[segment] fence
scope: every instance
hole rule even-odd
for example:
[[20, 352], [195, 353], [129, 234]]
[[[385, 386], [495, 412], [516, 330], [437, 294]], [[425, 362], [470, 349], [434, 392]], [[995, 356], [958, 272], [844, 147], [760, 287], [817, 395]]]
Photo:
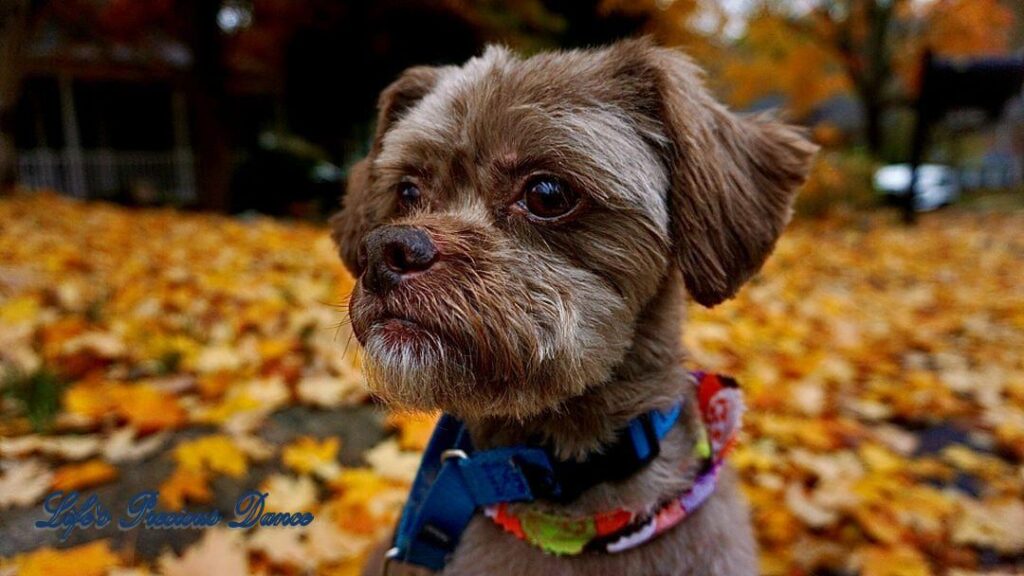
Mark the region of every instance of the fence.
[[191, 203], [196, 199], [194, 158], [190, 149], [163, 152], [98, 150], [87, 150], [77, 153], [47, 149], [18, 151], [19, 181], [30, 187], [54, 189], [69, 195], [82, 198], [101, 198], [127, 193], [135, 197], [181, 204]]

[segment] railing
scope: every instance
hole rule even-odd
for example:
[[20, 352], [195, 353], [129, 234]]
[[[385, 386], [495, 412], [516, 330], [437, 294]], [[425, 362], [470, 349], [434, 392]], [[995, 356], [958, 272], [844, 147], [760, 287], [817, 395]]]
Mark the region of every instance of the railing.
[[165, 152], [98, 150], [88, 150], [78, 153], [45, 149], [18, 151], [19, 181], [29, 187], [54, 189], [69, 195], [84, 198], [101, 198], [127, 194], [132, 197], [175, 203], [190, 203], [196, 199], [194, 157], [190, 149]]

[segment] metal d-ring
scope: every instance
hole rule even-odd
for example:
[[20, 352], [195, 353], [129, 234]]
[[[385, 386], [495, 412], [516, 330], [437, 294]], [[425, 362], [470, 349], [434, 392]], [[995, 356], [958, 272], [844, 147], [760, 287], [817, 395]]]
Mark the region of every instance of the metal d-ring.
[[382, 566], [381, 576], [389, 576], [390, 568], [391, 563], [400, 556], [401, 550], [396, 546], [387, 550], [384, 555], [384, 562]]
[[464, 460], [469, 458], [467, 453], [463, 450], [459, 449], [447, 449], [442, 452], [440, 459], [442, 463], [450, 459], [455, 459]]

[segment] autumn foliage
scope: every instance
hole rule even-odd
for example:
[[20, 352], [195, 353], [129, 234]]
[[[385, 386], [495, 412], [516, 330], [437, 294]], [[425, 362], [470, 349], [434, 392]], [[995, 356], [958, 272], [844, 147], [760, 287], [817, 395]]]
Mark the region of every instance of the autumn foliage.
[[627, 2], [606, 1], [601, 4], [608, 9], [647, 15], [647, 31], [664, 44], [683, 47], [709, 70], [712, 85], [735, 107], [779, 107], [795, 120], [816, 123], [816, 113], [832, 99], [847, 98], [859, 105], [863, 115], [863, 133], [854, 135], [872, 154], [880, 155], [891, 138], [885, 114], [894, 110], [908, 110], [918, 96], [921, 59], [926, 50], [940, 57], [951, 58], [1004, 56], [1012, 53], [1016, 21], [1013, 2], [998, 0], [873, 0], [748, 2], [741, 22], [718, 2], [696, 0]]
[[[25, 375], [53, 372], [58, 402], [53, 413], [30, 421], [25, 396], [5, 395], [0, 443], [0, 509], [36, 508], [45, 493], [55, 489], [89, 490], [119, 482], [143, 462], [167, 462], [170, 470], [160, 481], [161, 507], [210, 507], [219, 486], [247, 478], [269, 494], [270, 509], [313, 511], [317, 519], [305, 530], [208, 530], [188, 549], [144, 558], [127, 546], [114, 546], [107, 531], [96, 531], [93, 542], [68, 548], [48, 546], [0, 559], [0, 572], [27, 575], [138, 574], [355, 574], [371, 544], [391, 529], [436, 416], [395, 414], [384, 423], [390, 434], [352, 467], [338, 460], [346, 437], [301, 435], [278, 445], [262, 435], [269, 415], [296, 404], [348, 414], [343, 407], [366, 401], [340, 304], [351, 287], [323, 228], [155, 210], [133, 211], [42, 194], [0, 201], [0, 357], [7, 372], [5, 392], [32, 380]], [[684, 334], [693, 366], [736, 375], [747, 391], [750, 408], [742, 444], [733, 456], [751, 503], [766, 575], [859, 574], [870, 576], [1014, 573], [1024, 558], [1024, 294], [1020, 280], [1024, 273], [1023, 214], [949, 212], [930, 217], [914, 230], [894, 226], [885, 216], [848, 215], [792, 224], [766, 269], [737, 299], [712, 310], [694, 308]]]

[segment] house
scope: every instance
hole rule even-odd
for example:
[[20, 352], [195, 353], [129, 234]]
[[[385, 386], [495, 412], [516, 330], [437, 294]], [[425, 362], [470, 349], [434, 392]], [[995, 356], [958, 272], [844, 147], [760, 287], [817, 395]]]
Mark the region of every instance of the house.
[[97, 39], [72, 37], [59, 19], [45, 19], [26, 46], [20, 102], [16, 109], [14, 133], [18, 149], [17, 162], [20, 181], [26, 186], [55, 189], [75, 197], [111, 197], [128, 195], [141, 200], [156, 201], [154, 194], [183, 205], [196, 201], [195, 162], [191, 143], [186, 94], [186, 76], [192, 60], [190, 49], [173, 38], [155, 34], [142, 43], [106, 43]]

